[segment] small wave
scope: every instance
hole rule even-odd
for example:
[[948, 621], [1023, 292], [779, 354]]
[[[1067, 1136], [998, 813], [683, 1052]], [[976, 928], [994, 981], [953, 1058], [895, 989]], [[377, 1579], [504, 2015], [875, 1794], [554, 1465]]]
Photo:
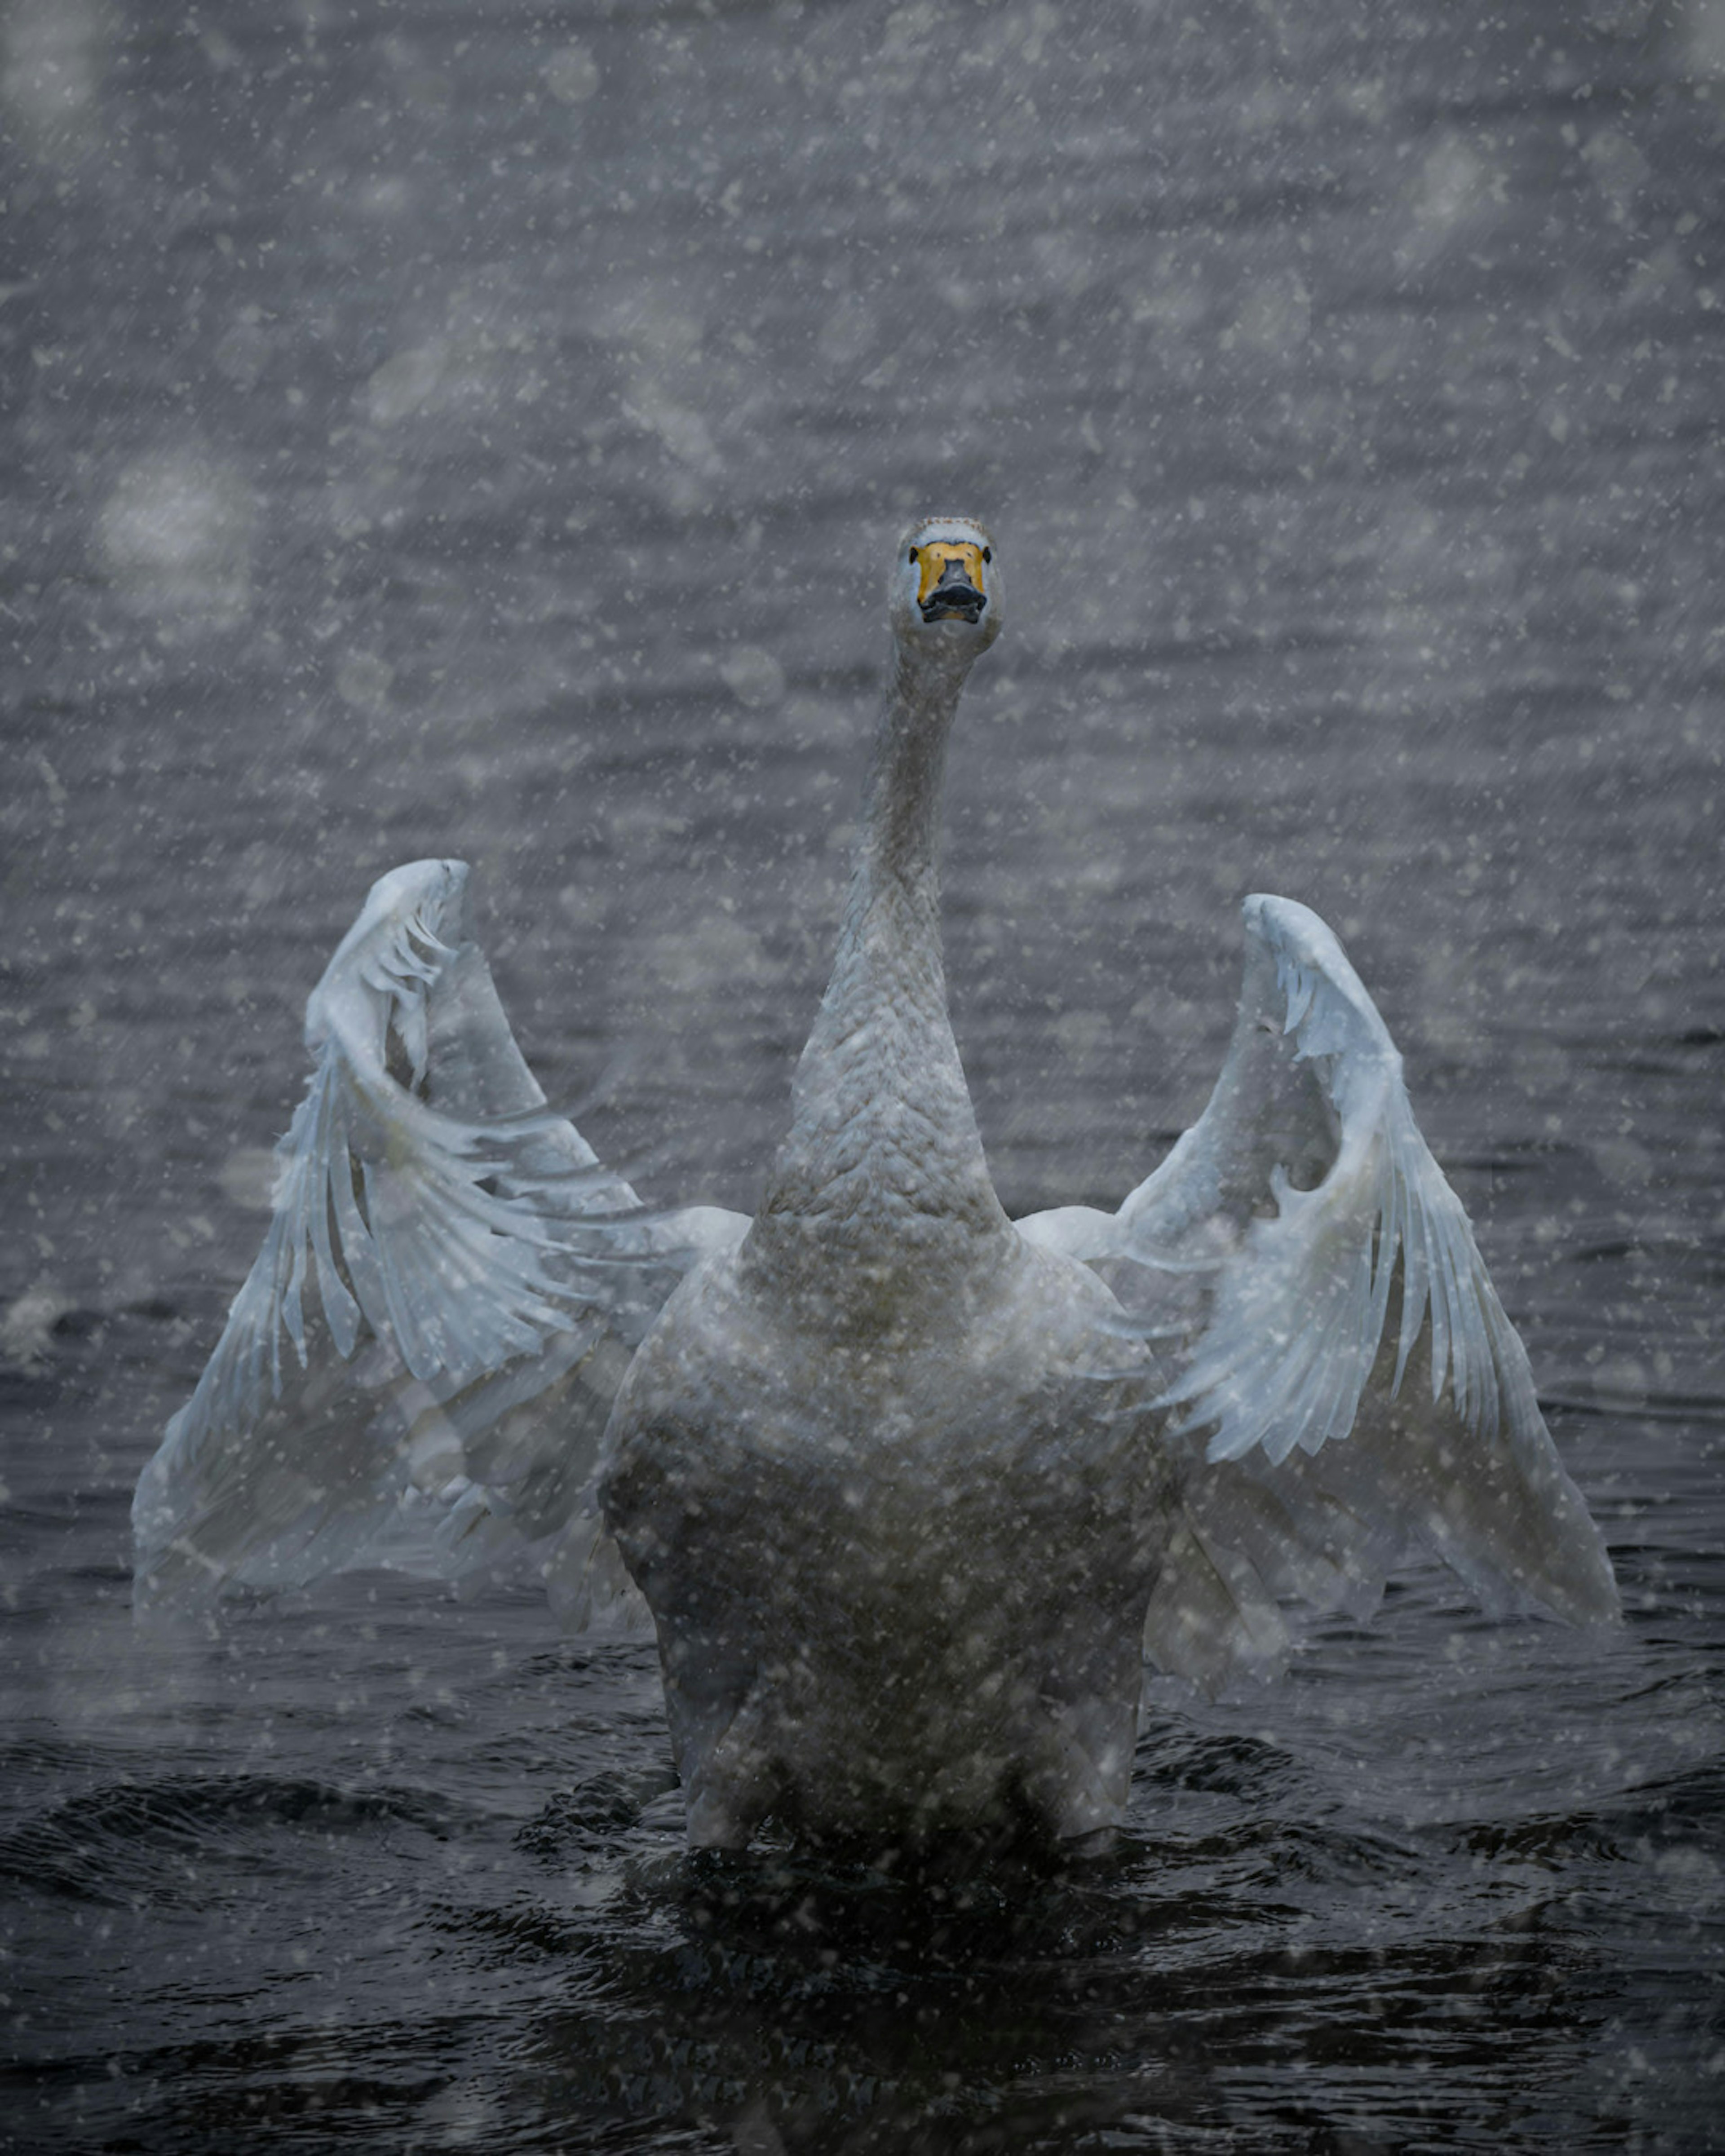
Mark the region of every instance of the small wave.
[[1659, 1845], [1686, 1842], [1706, 1845], [1725, 1857], [1725, 1760], [1714, 1758], [1672, 1775], [1651, 1779], [1624, 1794], [1600, 1813], [1614, 1834], [1628, 1842]]
[[1643, 1866], [1691, 1856], [1703, 1876], [1707, 1912], [1717, 1911], [1721, 1861], [1725, 1858], [1725, 1763], [1712, 1761], [1678, 1774], [1651, 1780], [1601, 1804], [1567, 1814], [1538, 1814], [1517, 1820], [1476, 1822], [1455, 1836], [1456, 1845], [1476, 1858], [1519, 1862], [1569, 1876], [1587, 1862]]
[[536, 1817], [518, 1829], [514, 1838], [516, 1847], [529, 1855], [552, 1861], [564, 1861], [640, 1825], [646, 1809], [678, 1784], [674, 1774], [668, 1767], [632, 1776], [603, 1773], [551, 1798]]
[[107, 1785], [65, 1799], [0, 1833], [0, 1881], [10, 1887], [127, 1907], [157, 1901], [201, 1902], [209, 1897], [201, 1868], [209, 1862], [242, 1858], [253, 1867], [270, 1862], [270, 1840], [285, 1829], [330, 1839], [398, 1825], [443, 1840], [454, 1825], [450, 1807], [411, 1792], [393, 1789], [346, 1790], [309, 1779], [249, 1776]]
[[1139, 1740], [1137, 1770], [1138, 1782], [1148, 1787], [1227, 1794], [1260, 1800], [1286, 1784], [1296, 1769], [1296, 1763], [1287, 1750], [1260, 1736], [1235, 1732], [1209, 1733], [1158, 1719], [1152, 1721]]

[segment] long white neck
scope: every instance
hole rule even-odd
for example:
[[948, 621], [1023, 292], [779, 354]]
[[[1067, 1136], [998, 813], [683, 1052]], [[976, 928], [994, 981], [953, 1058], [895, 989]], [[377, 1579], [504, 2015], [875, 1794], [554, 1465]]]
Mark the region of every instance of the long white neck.
[[891, 1305], [899, 1285], [927, 1289], [977, 1255], [978, 1241], [1010, 1232], [992, 1186], [947, 1013], [938, 915], [937, 838], [947, 738], [968, 666], [942, 652], [908, 654], [900, 646], [867, 793], [864, 823], [830, 981], [793, 1083], [793, 1125], [778, 1153], [748, 1246], [751, 1268], [803, 1278], [832, 1270], [863, 1303]]

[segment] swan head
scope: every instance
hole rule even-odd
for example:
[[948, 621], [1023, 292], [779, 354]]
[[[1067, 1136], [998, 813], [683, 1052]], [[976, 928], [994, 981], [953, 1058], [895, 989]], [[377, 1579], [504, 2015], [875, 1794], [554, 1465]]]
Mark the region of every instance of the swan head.
[[902, 652], [968, 665], [996, 639], [1004, 617], [1003, 588], [999, 564], [990, 536], [981, 524], [967, 517], [939, 516], [922, 519], [906, 531], [898, 545], [890, 584], [890, 613], [896, 640]]

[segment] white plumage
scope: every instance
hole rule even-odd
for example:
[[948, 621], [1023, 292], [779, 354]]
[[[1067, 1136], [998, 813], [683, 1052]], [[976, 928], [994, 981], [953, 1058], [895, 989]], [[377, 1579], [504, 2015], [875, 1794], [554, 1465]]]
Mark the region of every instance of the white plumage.
[[518, 1053], [465, 917], [463, 865], [422, 861], [382, 879], [307, 1006], [312, 1085], [281, 1147], [273, 1225], [202, 1381], [141, 1481], [134, 1510], [139, 1600], [182, 1604], [380, 1561], [451, 1575], [526, 1551], [571, 1623], [650, 1608], [694, 1840], [737, 1845], [769, 1814], [814, 1834], [918, 1839], [948, 1828], [1076, 1835], [1118, 1820], [1128, 1792], [1143, 1660], [1208, 1682], [1280, 1652], [1281, 1599], [1366, 1608], [1404, 1545], [1435, 1548], [1481, 1596], [1517, 1593], [1579, 1622], [1614, 1615], [1617, 1594], [1601, 1542], [1543, 1425], [1524, 1352], [1491, 1286], [1464, 1212], [1418, 1133], [1390, 1036], [1333, 936], [1306, 907], [1266, 896], [1245, 901], [1246, 972], [1234, 1040], [1205, 1115], [1114, 1214], [1074, 1207], [1010, 1223], [993, 1192], [946, 1011], [935, 855], [945, 742], [967, 674], [1002, 623], [1000, 572], [980, 526], [941, 518], [906, 535], [892, 575], [895, 666], [834, 973], [794, 1082], [792, 1123], [754, 1220], [706, 1208], [654, 1214], [546, 1103]]

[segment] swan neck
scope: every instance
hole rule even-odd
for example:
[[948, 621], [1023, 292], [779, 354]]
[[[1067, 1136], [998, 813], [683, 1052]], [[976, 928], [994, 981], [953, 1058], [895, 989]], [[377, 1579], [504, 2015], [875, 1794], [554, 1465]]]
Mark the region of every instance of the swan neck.
[[875, 1303], [931, 1286], [941, 1270], [970, 1261], [978, 1240], [1008, 1230], [992, 1187], [948, 1017], [938, 914], [938, 833], [947, 740], [968, 666], [900, 650], [876, 740], [859, 841], [832, 976], [793, 1084], [793, 1119], [751, 1239], [752, 1263], [809, 1278], [829, 1256], [834, 1293], [850, 1294], [855, 1281]]
[[937, 904], [939, 834], [947, 740], [968, 669], [915, 665], [901, 648], [896, 648], [894, 676], [877, 735], [866, 793], [859, 849], [845, 925], [849, 929], [860, 904], [866, 907], [891, 883], [926, 896], [931, 905]]

